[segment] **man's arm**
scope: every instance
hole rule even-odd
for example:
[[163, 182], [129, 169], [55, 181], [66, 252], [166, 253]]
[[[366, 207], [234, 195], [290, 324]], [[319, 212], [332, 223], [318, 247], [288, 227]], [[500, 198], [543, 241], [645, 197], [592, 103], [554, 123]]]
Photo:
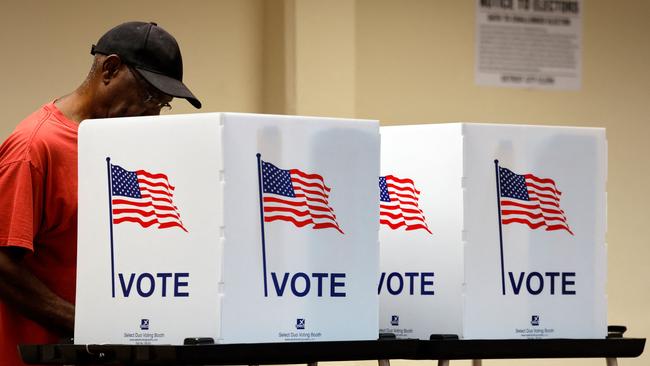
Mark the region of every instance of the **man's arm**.
[[64, 300], [55, 294], [21, 264], [25, 250], [20, 248], [0, 247], [0, 301], [4, 302], [25, 316], [39, 323], [45, 327], [58, 332], [63, 336], [73, 335], [74, 325], [74, 305]]

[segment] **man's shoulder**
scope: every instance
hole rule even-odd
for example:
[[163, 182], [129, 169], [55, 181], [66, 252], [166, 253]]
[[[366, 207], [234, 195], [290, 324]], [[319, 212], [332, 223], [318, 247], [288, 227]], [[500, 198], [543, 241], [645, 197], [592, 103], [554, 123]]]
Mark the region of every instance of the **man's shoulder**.
[[0, 166], [20, 161], [32, 161], [34, 154], [38, 154], [48, 149], [51, 144], [57, 142], [57, 131], [63, 128], [58, 122], [56, 117], [49, 108], [47, 104], [37, 110], [20, 122], [6, 140], [0, 146]]

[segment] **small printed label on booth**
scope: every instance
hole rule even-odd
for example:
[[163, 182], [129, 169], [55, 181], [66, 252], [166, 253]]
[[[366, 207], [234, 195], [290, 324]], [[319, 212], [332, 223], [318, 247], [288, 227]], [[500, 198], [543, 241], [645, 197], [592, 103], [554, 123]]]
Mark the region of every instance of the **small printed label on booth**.
[[515, 328], [515, 334], [521, 337], [529, 339], [540, 339], [554, 336], [555, 330], [552, 328], [540, 328], [534, 327], [536, 328]]
[[161, 340], [165, 338], [165, 333], [149, 331], [151, 324], [150, 319], [146, 318], [142, 318], [139, 322], [139, 327], [138, 331], [127, 331], [123, 332], [123, 339], [125, 344], [148, 345], [157, 343]]
[[155, 344], [160, 340], [165, 338], [165, 333], [147, 332], [123, 332], [123, 338], [125, 343], [129, 344], [144, 345]]
[[410, 335], [414, 333], [414, 329], [412, 328], [384, 328], [379, 330], [380, 333], [391, 333], [395, 335], [398, 338], [410, 337]]
[[322, 332], [308, 330], [307, 322], [306, 318], [296, 318], [295, 324], [293, 326], [294, 330], [283, 332], [278, 332], [277, 337], [284, 341], [314, 341], [319, 340], [323, 336]]
[[278, 332], [278, 338], [279, 338], [285, 341], [314, 341], [318, 340], [323, 336], [322, 332], [304, 331], [290, 331], [286, 332]]

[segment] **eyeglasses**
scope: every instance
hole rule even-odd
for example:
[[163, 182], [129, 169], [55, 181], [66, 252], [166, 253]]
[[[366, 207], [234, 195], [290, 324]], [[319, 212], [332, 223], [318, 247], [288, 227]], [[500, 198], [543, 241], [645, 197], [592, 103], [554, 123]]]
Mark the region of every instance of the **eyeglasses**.
[[140, 85], [140, 89], [144, 91], [146, 94], [142, 103], [148, 106], [162, 110], [168, 111], [172, 109], [171, 105], [167, 99], [169, 99], [169, 96], [165, 94], [158, 91], [135, 70], [131, 67], [133, 66], [127, 65], [132, 74]]

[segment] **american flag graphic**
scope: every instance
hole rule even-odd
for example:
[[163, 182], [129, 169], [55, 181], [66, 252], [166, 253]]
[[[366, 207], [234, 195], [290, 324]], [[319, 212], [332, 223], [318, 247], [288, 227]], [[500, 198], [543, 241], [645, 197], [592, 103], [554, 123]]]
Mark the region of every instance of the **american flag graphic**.
[[278, 220], [291, 222], [298, 227], [303, 227], [309, 225], [314, 229], [320, 229], [333, 228], [344, 234], [336, 220], [336, 216], [328, 201], [331, 189], [325, 185], [323, 177], [317, 174], [308, 174], [297, 169], [283, 170], [266, 161], [261, 161], [262, 169], [263, 202], [264, 222], [270, 222]]
[[110, 164], [111, 178], [113, 224], [119, 224], [125, 222], [134, 222], [145, 228], [153, 226], [160, 229], [178, 227], [187, 232], [181, 220], [179, 211], [173, 202], [173, 193], [175, 188], [169, 182], [168, 177], [164, 174], [153, 174], [143, 170], [129, 171], [117, 165]]
[[502, 224], [518, 223], [526, 225], [532, 229], [544, 228], [546, 231], [565, 230], [573, 235], [568, 225], [565, 213], [560, 206], [560, 198], [562, 193], [558, 190], [554, 181], [548, 178], [540, 178], [532, 174], [517, 174], [506, 168], [499, 167], [499, 176], [501, 215]]
[[420, 209], [418, 204], [420, 192], [416, 187], [413, 180], [406, 178], [401, 179], [391, 175], [379, 177], [380, 205], [380, 223], [388, 226], [394, 230], [404, 226], [406, 230], [413, 230], [422, 229], [432, 234], [426, 223], [423, 211]]

